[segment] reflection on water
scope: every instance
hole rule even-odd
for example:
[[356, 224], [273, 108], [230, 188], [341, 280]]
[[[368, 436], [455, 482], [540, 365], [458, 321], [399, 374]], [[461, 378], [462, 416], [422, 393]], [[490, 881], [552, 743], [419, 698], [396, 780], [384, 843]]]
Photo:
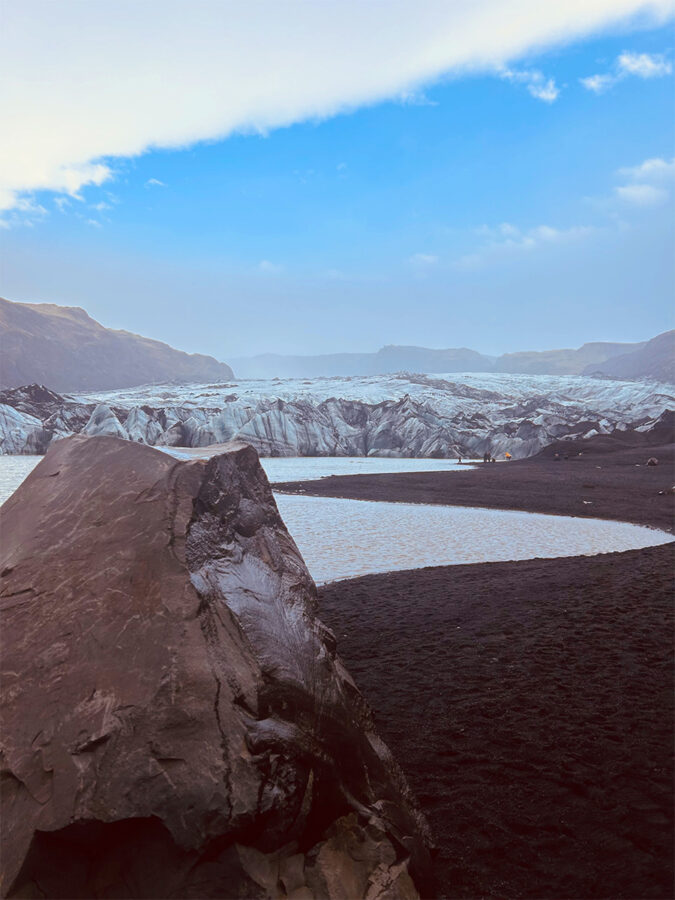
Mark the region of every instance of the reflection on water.
[[[589, 554], [636, 549], [670, 541], [672, 537], [664, 532], [622, 523], [494, 510], [361, 501], [275, 494], [279, 510], [316, 581], [320, 583], [370, 573], [426, 566]], [[358, 458], [277, 458], [261, 460], [271, 481], [300, 480], [350, 472], [416, 471], [415, 465], [427, 470], [455, 468], [457, 463], [431, 460], [389, 460]], [[37, 456], [0, 456], [0, 503], [7, 499], [42, 458]]]
[[277, 494], [276, 499], [281, 515], [298, 546], [315, 581], [320, 583], [372, 573], [428, 566], [582, 555], [637, 549], [671, 541], [672, 537], [664, 532], [619, 522], [495, 510], [365, 501]]

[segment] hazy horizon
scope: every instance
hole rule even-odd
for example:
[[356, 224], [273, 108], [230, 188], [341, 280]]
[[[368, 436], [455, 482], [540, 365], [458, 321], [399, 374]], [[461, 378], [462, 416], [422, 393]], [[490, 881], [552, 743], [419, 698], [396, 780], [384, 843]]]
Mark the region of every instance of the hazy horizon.
[[[628, 345], [646, 342], [657, 335], [652, 334], [624, 341], [611, 341], [598, 337], [583, 341], [575, 347], [552, 346], [532, 347], [514, 347], [499, 354], [487, 353], [479, 347], [468, 347], [464, 345], [447, 345], [425, 346], [406, 343], [402, 341], [388, 344], [381, 344], [357, 350], [348, 347], [324, 353], [301, 353], [293, 354], [275, 350], [254, 354], [238, 354], [223, 359], [215, 354], [208, 354], [225, 363], [240, 360], [268, 356], [293, 356], [302, 357], [376, 354], [387, 347], [395, 347], [401, 349], [417, 349], [437, 351], [450, 350], [471, 350], [487, 357], [497, 358], [501, 355], [520, 352], [533, 353], [562, 350], [576, 350], [585, 344], [606, 343], [624, 343]], [[26, 301], [5, 297], [3, 299], [24, 304], [37, 306], [45, 304], [61, 306], [65, 308], [76, 306], [72, 304], [55, 304], [49, 300]], [[170, 345], [176, 349], [191, 353], [206, 353], [201, 349], [189, 350], [176, 343]], [[161, 340], [152, 334], [143, 334], [138, 336], [155, 340]], [[130, 332], [130, 329], [122, 327], [116, 330]], [[102, 322], [98, 322], [105, 327], [111, 327]], [[91, 313], [84, 309], [92, 318]]]

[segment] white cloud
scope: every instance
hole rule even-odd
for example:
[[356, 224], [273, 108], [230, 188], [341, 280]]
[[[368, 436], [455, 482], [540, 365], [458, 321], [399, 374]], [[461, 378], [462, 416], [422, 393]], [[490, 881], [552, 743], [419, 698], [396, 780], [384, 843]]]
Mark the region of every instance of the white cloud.
[[552, 243], [561, 242], [582, 237], [591, 233], [593, 229], [586, 226], [575, 226], [565, 229], [561, 229], [546, 225], [540, 225], [530, 229], [523, 230], [510, 223], [503, 223], [496, 227], [482, 226], [481, 233], [492, 238], [492, 243], [504, 246], [522, 247], [528, 249], [543, 243]]
[[146, 187], [158, 186], [163, 187], [167, 185], [160, 180], [153, 177], [149, 179], [144, 183]]
[[625, 167], [618, 170], [619, 175], [629, 178], [634, 181], [653, 181], [660, 182], [675, 179], [675, 157], [669, 161], [659, 158], [651, 158], [644, 161], [639, 165], [631, 167]]
[[283, 267], [268, 260], [262, 260], [258, 265], [258, 269], [263, 272], [273, 274], [280, 273], [283, 269]]
[[7, 229], [17, 226], [26, 226], [31, 227], [38, 221], [44, 218], [48, 213], [46, 208], [29, 197], [19, 197], [15, 201], [11, 209], [5, 210], [0, 218], [0, 227]]
[[102, 228], [102, 223], [96, 220], [90, 218], [86, 220], [86, 224], [91, 227], [98, 228]]
[[604, 93], [608, 89], [613, 86], [616, 80], [615, 76], [607, 74], [598, 74], [583, 78], [579, 78], [580, 82], [586, 89], [598, 94]]
[[439, 260], [438, 256], [432, 254], [419, 252], [414, 254], [409, 258], [409, 262], [415, 265], [424, 267], [436, 264]]
[[635, 76], [645, 79], [665, 76], [672, 72], [672, 65], [662, 54], [656, 54], [625, 52], [617, 57], [612, 72], [580, 78], [580, 82], [586, 89], [598, 94], [604, 93], [617, 83], [630, 76]]
[[487, 241], [476, 251], [461, 257], [454, 262], [455, 268], [466, 269], [475, 268], [489, 259], [500, 257], [512, 252], [532, 251], [545, 245], [564, 244], [583, 239], [595, 233], [598, 229], [588, 226], [574, 226], [562, 229], [543, 224], [529, 229], [522, 229], [511, 223], [506, 222], [495, 226], [482, 225], [475, 231]]
[[672, 185], [675, 180], [675, 157], [669, 161], [661, 158], [650, 158], [635, 166], [620, 168], [617, 174], [629, 182], [614, 187], [614, 196], [625, 204], [646, 208], [664, 205], [669, 199]]
[[532, 82], [528, 85], [528, 89], [532, 96], [536, 98], [549, 103], [555, 101], [559, 95], [559, 91], [553, 79], [549, 78], [541, 83]]
[[645, 79], [657, 77], [662, 77], [672, 72], [672, 64], [661, 55], [656, 55], [645, 53], [636, 53], [624, 52], [617, 58], [617, 64], [619, 71]]
[[523, 84], [532, 96], [545, 102], [552, 103], [558, 98], [560, 91], [553, 78], [547, 78], [540, 70], [517, 70], [506, 68], [502, 68], [499, 73], [500, 77], [513, 83]]
[[414, 91], [410, 92], [402, 92], [398, 98], [399, 102], [404, 105], [419, 106], [439, 106], [438, 102], [431, 99], [422, 91]]
[[623, 201], [637, 206], [646, 207], [661, 205], [668, 199], [668, 191], [649, 184], [631, 184], [615, 187], [615, 194]]
[[[112, 177], [115, 158], [134, 157], [152, 148], [178, 148], [240, 132], [262, 133], [305, 120], [326, 117], [364, 105], [419, 91], [444, 75], [475, 71], [493, 71], [537, 50], [569, 42], [640, 16], [640, 22], [661, 23], [674, 14], [675, 0], [567, 0], [563, 3], [543, 3], [539, 0], [396, 0], [385, 3], [365, 3], [361, 0], [329, 0], [319, 3], [271, 0], [201, 0], [197, 7], [182, 0], [164, 0], [158, 16], [157, 4], [118, 0], [83, 3], [78, 0], [4, 0], [0, 50], [0, 121], [12, 123], [0, 143], [0, 205], [13, 206], [22, 193], [44, 189], [75, 195], [86, 185], [98, 185]], [[542, 99], [551, 100], [556, 87], [545, 82], [537, 90]]]

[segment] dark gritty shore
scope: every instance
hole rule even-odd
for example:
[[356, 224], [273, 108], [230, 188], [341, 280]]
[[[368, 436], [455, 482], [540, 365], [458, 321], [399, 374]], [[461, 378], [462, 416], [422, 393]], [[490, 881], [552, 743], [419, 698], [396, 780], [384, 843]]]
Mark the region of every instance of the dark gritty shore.
[[[427, 568], [337, 582], [320, 588], [320, 616], [337, 634], [340, 654], [375, 710], [379, 730], [403, 766], [435, 832], [437, 895], [452, 898], [673, 898], [673, 580], [675, 544], [635, 551], [587, 557]], [[580, 445], [563, 444], [556, 462], [554, 446], [532, 460], [486, 465], [465, 472], [336, 477], [275, 487], [294, 492], [364, 499], [478, 506], [616, 519], [673, 530], [673, 445], [610, 448], [598, 441]], [[644, 465], [651, 455], [660, 459], [656, 468]]]

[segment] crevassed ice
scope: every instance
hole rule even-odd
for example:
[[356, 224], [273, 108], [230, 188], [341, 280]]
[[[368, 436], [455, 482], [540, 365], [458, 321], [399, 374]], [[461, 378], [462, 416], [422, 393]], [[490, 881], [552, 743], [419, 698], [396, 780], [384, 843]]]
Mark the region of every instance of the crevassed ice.
[[[602, 381], [590, 378], [499, 373], [449, 373], [417, 376], [403, 373], [394, 375], [241, 380], [223, 384], [149, 385], [121, 390], [73, 395], [82, 401], [131, 406], [145, 404], [156, 406], [220, 407], [227, 394], [254, 403], [264, 399], [305, 400], [318, 403], [334, 397], [371, 403], [400, 399], [407, 395], [417, 400], [430, 402], [437, 411], [450, 414], [457, 409], [487, 413], [491, 417], [502, 407], [536, 398], [560, 405], [584, 405], [590, 413], [625, 414], [628, 418], [658, 416], [675, 398], [671, 387], [664, 384], [641, 382]], [[462, 387], [495, 394], [494, 398], [464, 396]]]

